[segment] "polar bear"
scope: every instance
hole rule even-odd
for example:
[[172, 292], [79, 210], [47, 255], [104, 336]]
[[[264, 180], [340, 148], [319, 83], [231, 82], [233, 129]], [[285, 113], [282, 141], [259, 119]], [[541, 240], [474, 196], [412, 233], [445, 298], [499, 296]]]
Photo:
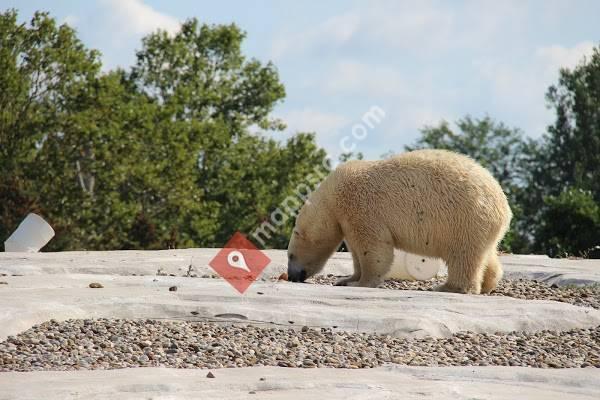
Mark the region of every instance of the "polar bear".
[[512, 214], [504, 192], [494, 177], [485, 169], [467, 156], [443, 150], [416, 150], [378, 161], [350, 161], [336, 168], [309, 197], [299, 212], [288, 248], [288, 280], [299, 283], [321, 271], [327, 260], [344, 240], [352, 253], [354, 271], [353, 275], [338, 281], [337, 285], [375, 287], [380, 284], [392, 265], [394, 248], [421, 255], [443, 259], [448, 267], [448, 279], [436, 290], [463, 293], [488, 293], [494, 289], [502, 275], [502, 268], [497, 255], [497, 245], [508, 230]]

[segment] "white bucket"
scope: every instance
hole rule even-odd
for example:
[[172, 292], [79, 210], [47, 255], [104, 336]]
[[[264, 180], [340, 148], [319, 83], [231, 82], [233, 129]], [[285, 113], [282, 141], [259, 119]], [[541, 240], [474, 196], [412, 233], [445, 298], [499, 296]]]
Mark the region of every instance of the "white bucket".
[[21, 223], [9, 238], [4, 242], [5, 252], [37, 252], [43, 247], [54, 237], [55, 233], [51, 226], [41, 217], [31, 212]]
[[442, 259], [426, 257], [398, 250], [394, 250], [394, 260], [387, 278], [409, 280], [426, 280], [436, 277], [438, 272], [444, 264]]

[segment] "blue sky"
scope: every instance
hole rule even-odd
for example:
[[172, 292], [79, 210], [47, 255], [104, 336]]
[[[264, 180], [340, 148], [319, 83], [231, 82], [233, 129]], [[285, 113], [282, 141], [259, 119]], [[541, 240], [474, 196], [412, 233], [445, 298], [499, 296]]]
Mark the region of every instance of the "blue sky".
[[553, 119], [552, 110], [547, 109], [544, 95], [548, 86], [557, 81], [559, 67], [572, 67], [600, 41], [600, 2], [596, 1], [304, 1], [164, 1], [152, 0], [46, 1], [0, 1], [0, 9], [18, 8], [22, 20], [28, 19], [35, 10], [49, 10], [54, 17], [75, 27], [85, 44], [102, 52], [105, 69], [132, 64], [142, 36], [158, 28], [175, 31], [179, 22], [191, 17], [207, 23], [235, 23], [248, 33], [244, 48], [246, 55], [275, 62], [287, 91], [287, 97], [274, 113], [288, 123], [288, 131], [277, 136], [284, 138], [298, 130], [317, 132], [318, 142], [334, 155], [340, 152], [339, 142], [373, 105], [385, 110], [385, 116], [355, 148], [370, 158], [376, 158], [388, 151], [402, 151], [404, 144], [411, 143], [419, 136], [419, 128], [444, 120], [453, 121], [467, 114], [477, 117], [489, 116], [538, 138]]

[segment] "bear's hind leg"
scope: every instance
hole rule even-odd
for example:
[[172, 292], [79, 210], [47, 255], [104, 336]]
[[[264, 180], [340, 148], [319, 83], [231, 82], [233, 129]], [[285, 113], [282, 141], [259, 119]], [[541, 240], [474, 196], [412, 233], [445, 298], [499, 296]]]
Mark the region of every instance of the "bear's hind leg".
[[384, 278], [390, 270], [393, 259], [393, 244], [389, 240], [376, 242], [365, 250], [360, 249], [358, 252], [358, 256], [362, 273], [361, 273], [359, 281], [347, 283], [347, 286], [372, 287], [372, 288], [376, 287], [384, 281]]
[[481, 291], [481, 284], [483, 276], [483, 265], [484, 255], [462, 254], [451, 255], [447, 261], [448, 269], [448, 278], [445, 284], [435, 288], [436, 291], [461, 293], [468, 294], [479, 294]]
[[502, 278], [503, 272], [501, 264], [498, 257], [495, 247], [488, 253], [486, 261], [485, 271], [483, 275], [483, 279], [481, 291], [483, 293], [489, 293], [496, 288], [498, 281]]
[[361, 272], [360, 261], [356, 253], [355, 254], [349, 246], [346, 242], [346, 246], [351, 253], [352, 254], [354, 271], [352, 275], [341, 279], [337, 280], [334, 285], [337, 286], [347, 286], [349, 283], [358, 281], [361, 276]]

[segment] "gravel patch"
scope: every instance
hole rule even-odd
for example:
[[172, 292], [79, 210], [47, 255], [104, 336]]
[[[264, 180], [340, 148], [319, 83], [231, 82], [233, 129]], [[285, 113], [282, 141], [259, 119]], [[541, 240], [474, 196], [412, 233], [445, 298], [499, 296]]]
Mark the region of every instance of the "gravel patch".
[[365, 333], [339, 332], [329, 328], [278, 329], [252, 326], [222, 325], [206, 322], [161, 321], [151, 320], [85, 319], [60, 322], [53, 320], [35, 326], [19, 335], [10, 337], [0, 344], [0, 371], [107, 369], [150, 366], [162, 366], [178, 368], [211, 368], [256, 366], [261, 365], [304, 368], [323, 367], [348, 368], [368, 368], [390, 363], [418, 366], [525, 366], [545, 368], [600, 367], [600, 326], [592, 329], [578, 329], [562, 332], [544, 331], [536, 333], [482, 334], [467, 332], [457, 334], [450, 338], [404, 339]]
[[[548, 300], [568, 303], [573, 305], [591, 307], [596, 309], [600, 309], [600, 285], [579, 287], [550, 285], [532, 280], [521, 279], [515, 280], [504, 279], [499, 282], [497, 287], [489, 296], [504, 296], [528, 300]], [[398, 290], [406, 290], [431, 291], [436, 286], [445, 282], [445, 278], [435, 278], [430, 280], [420, 281], [386, 280], [379, 288]], [[339, 277], [334, 276], [330, 275], [311, 278], [308, 282], [319, 284], [333, 285]]]

